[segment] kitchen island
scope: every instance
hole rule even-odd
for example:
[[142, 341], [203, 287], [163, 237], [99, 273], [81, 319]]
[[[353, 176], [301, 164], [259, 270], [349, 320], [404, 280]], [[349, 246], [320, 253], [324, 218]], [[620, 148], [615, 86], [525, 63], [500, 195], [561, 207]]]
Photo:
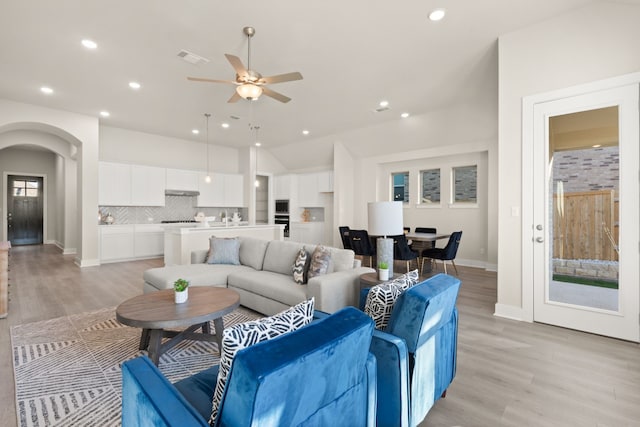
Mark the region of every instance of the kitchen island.
[[223, 224], [206, 227], [192, 227], [178, 226], [165, 228], [164, 237], [164, 266], [191, 264], [191, 252], [195, 250], [209, 249], [209, 239], [211, 236], [222, 237], [235, 237], [244, 236], [267, 240], [284, 240], [284, 225], [243, 225], [241, 222], [239, 225], [229, 224]]

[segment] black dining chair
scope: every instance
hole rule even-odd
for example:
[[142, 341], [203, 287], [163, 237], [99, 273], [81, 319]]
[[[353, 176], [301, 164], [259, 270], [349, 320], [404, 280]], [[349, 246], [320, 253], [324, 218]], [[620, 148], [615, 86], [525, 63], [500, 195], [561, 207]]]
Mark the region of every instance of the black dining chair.
[[430, 258], [430, 262], [437, 260], [442, 260], [445, 274], [447, 274], [446, 260], [451, 261], [452, 264], [458, 276], [458, 272], [454, 260], [455, 259], [462, 235], [462, 230], [451, 234], [447, 245], [443, 248], [429, 248], [422, 251], [422, 271], [424, 268], [424, 258]]
[[349, 230], [349, 241], [351, 248], [355, 253], [357, 255], [364, 257], [369, 257], [369, 266], [373, 268], [373, 258], [376, 254], [376, 250], [374, 245], [372, 243], [367, 231], [365, 230]]
[[415, 251], [411, 250], [408, 244], [406, 236], [404, 235], [391, 236], [394, 242], [394, 260], [406, 261], [406, 271], [409, 272], [410, 261], [416, 260], [416, 268], [419, 268], [417, 260], [419, 253]]
[[350, 228], [347, 226], [339, 226], [339, 231], [342, 242], [344, 249], [351, 249], [351, 247], [348, 235], [349, 235]]
[[[418, 233], [428, 233], [435, 234], [437, 233], [437, 229], [436, 228], [426, 227], [416, 227], [415, 232]], [[434, 248], [436, 247], [435, 242], [434, 240], [432, 243], [431, 241], [431, 247]]]

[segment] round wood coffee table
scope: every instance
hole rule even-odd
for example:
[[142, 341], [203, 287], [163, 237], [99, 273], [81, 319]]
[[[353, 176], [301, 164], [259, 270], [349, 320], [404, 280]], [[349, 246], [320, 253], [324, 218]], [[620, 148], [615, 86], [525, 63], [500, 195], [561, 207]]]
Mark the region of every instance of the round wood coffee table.
[[[141, 336], [140, 345], [141, 350], [147, 349], [150, 359], [157, 365], [161, 354], [167, 351], [184, 339], [217, 342], [219, 352], [221, 348], [222, 333], [224, 326], [222, 317], [239, 307], [239, 295], [236, 291], [225, 288], [201, 286], [190, 286], [188, 301], [180, 304], [174, 303], [174, 290], [168, 289], [137, 296], [126, 301], [119, 305], [116, 310], [116, 319], [122, 324], [143, 329]], [[215, 334], [211, 334], [209, 320], [214, 322]], [[169, 328], [180, 328], [187, 327], [184, 331], [165, 330]], [[194, 333], [198, 328], [202, 328], [202, 333]], [[164, 337], [171, 339], [162, 343]]]

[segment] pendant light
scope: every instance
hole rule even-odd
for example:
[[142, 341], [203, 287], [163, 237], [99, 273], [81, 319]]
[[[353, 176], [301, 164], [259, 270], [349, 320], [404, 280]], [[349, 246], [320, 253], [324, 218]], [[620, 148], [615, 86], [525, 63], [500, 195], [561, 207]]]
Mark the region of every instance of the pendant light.
[[211, 181], [210, 171], [209, 164], [210, 160], [209, 159], [209, 119], [211, 115], [212, 114], [206, 113], [205, 112], [206, 122], [206, 148], [207, 148], [206, 152], [207, 160], [206, 158], [207, 166], [207, 174], [205, 178], [205, 181], [207, 184], [212, 182]]

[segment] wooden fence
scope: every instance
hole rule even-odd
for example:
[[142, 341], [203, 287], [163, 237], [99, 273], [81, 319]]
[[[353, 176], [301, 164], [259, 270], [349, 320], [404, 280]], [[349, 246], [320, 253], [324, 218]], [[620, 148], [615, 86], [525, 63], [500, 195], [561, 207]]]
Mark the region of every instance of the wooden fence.
[[553, 258], [566, 259], [585, 259], [618, 261], [617, 247], [619, 240], [618, 215], [619, 211], [618, 194], [613, 189], [603, 191], [564, 193], [562, 199], [554, 193], [553, 216]]

